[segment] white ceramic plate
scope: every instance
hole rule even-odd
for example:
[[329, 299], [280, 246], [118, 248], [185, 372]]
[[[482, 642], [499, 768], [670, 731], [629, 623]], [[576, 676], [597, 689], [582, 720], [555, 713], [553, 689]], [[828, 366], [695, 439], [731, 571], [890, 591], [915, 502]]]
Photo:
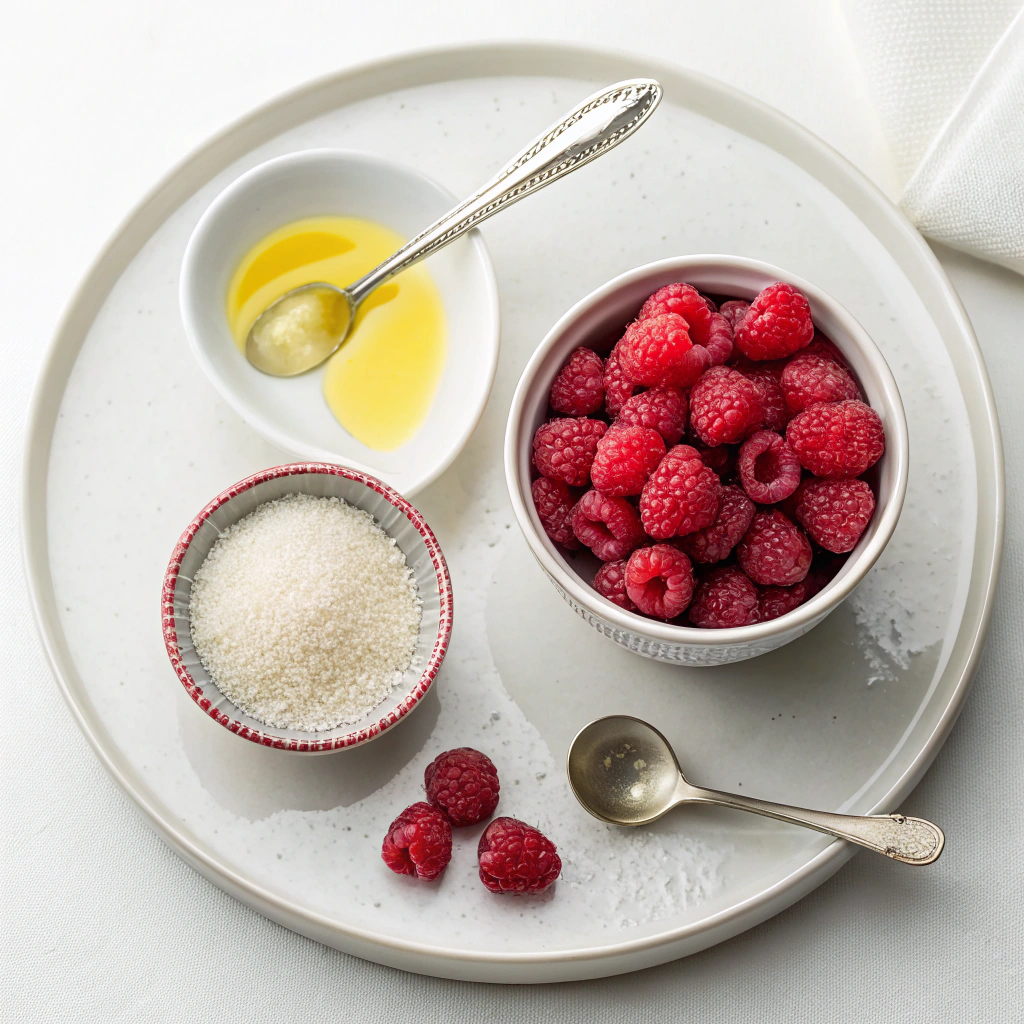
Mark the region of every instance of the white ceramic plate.
[[[623, 711], [656, 722], [676, 746], [688, 776], [700, 783], [794, 803], [861, 812], [896, 809], [935, 755], [961, 708], [985, 631], [1000, 553], [1003, 506], [999, 436], [984, 367], [964, 312], [931, 252], [898, 211], [827, 147], [756, 102], [699, 77], [641, 60], [555, 46], [487, 46], [406, 56], [319, 81], [268, 106], [221, 135], [176, 169], [130, 217], [88, 274], [59, 331], [43, 373], [28, 433], [24, 517], [28, 575], [40, 628], [60, 686], [102, 762], [165, 840], [214, 883], [288, 927], [372, 960], [442, 976], [522, 983], [596, 977], [663, 962], [718, 942], [789, 905], [838, 868], [852, 851], [817, 834], [714, 808], [680, 813], [644, 831], [620, 832], [591, 820], [568, 793], [563, 756], [577, 728], [595, 716]], [[447, 555], [458, 612], [449, 652], [436, 684], [407, 723], [363, 748], [306, 760], [241, 742], [193, 709], [164, 655], [159, 618], [159, 584], [170, 550], [197, 507], [230, 482], [279, 461], [276, 451], [247, 428], [197, 373], [178, 319], [176, 281], [185, 241], [209, 200], [242, 171], [280, 153], [324, 145], [366, 150], [415, 166], [457, 195], [470, 190], [519, 144], [597, 86], [641, 73], [661, 79], [666, 99], [644, 131], [605, 157], [484, 225], [501, 292], [504, 338], [494, 392], [474, 437], [452, 467], [416, 499]], [[678, 669], [640, 659], [598, 637], [559, 600], [514, 527], [502, 476], [501, 437], [514, 384], [540, 338], [573, 302], [622, 271], [669, 255], [733, 252], [788, 268], [836, 296], [876, 339], [897, 378], [908, 417], [911, 466], [905, 509], [892, 542], [853, 596], [815, 630], [779, 651], [735, 666]], [[520, 901], [490, 897], [475, 876], [475, 828], [457, 836], [454, 859], [438, 887], [390, 875], [379, 862], [379, 838], [395, 813], [419, 796], [423, 768], [439, 750], [466, 743], [490, 752], [502, 775], [502, 812], [535, 822], [558, 843], [566, 869], [548, 899]], [[952, 843], [958, 823], [943, 821]]]

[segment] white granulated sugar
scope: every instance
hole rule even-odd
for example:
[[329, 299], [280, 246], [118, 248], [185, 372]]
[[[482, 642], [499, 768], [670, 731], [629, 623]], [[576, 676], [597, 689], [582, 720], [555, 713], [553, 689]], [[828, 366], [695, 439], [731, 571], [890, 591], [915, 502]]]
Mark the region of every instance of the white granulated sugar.
[[191, 633], [197, 653], [223, 694], [246, 713], [271, 727], [317, 732], [356, 721], [385, 698], [411, 665], [418, 637], [422, 609], [416, 584], [403, 552], [367, 513], [337, 499], [292, 494], [263, 505], [221, 534], [193, 579], [190, 608]]

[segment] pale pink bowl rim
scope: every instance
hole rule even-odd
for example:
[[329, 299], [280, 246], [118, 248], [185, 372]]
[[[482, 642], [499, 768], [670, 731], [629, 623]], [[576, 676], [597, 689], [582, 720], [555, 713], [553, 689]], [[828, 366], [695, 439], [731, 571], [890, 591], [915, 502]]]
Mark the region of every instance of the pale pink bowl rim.
[[[189, 696], [205, 713], [234, 734], [262, 746], [302, 753], [321, 753], [352, 747], [374, 739], [399, 722], [414, 708], [429, 690], [445, 657], [452, 630], [453, 590], [447, 565], [435, 535], [418, 510], [399, 493], [375, 477], [339, 464], [306, 462], [280, 465], [252, 474], [222, 491], [201, 510], [184, 530], [173, 551], [163, 581], [161, 603], [163, 638], [171, 664]], [[174, 614], [174, 596], [181, 563], [199, 529], [215, 511], [239, 494], [269, 480], [309, 474], [338, 476], [361, 484], [379, 494], [404, 515], [423, 539], [435, 571], [440, 602], [438, 632], [428, 662], [415, 685], [398, 706], [379, 720], [350, 733], [317, 739], [315, 733], [308, 733], [309, 739], [280, 735], [270, 727], [254, 730], [214, 706], [182, 660]]]

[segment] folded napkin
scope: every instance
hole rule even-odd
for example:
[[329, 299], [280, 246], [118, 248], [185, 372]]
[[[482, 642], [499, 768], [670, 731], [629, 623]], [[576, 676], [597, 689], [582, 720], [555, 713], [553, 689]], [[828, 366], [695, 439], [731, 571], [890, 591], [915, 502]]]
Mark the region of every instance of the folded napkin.
[[844, 0], [844, 13], [876, 101], [882, 123], [903, 188], [900, 204], [922, 234], [1024, 274], [1024, 11], [1019, 0]]

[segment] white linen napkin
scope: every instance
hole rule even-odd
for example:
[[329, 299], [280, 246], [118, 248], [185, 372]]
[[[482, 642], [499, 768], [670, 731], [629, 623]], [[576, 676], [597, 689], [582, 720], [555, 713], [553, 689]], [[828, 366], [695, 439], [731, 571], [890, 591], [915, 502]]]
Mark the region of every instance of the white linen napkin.
[[1024, 11], [1019, 0], [843, 0], [845, 16], [868, 78], [903, 188], [900, 205], [924, 235], [1024, 274]]

